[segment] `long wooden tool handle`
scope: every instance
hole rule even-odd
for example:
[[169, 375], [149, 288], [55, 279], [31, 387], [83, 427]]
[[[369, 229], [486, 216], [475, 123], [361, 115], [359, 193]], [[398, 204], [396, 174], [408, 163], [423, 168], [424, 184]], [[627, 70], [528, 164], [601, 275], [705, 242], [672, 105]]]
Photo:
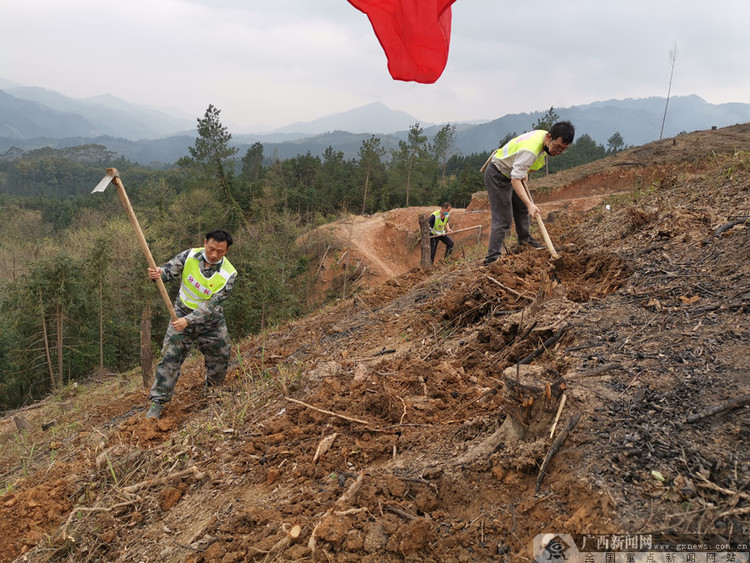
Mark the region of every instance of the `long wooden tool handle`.
[[[536, 213], [536, 219], [544, 240], [545, 244], [553, 259], [560, 258], [554, 247], [541, 217], [541, 213]], [[522, 183], [527, 196], [533, 204], [533, 201], [529, 189], [525, 180], [522, 180]]]
[[491, 161], [493, 156], [499, 149], [494, 149], [496, 150], [491, 151], [489, 156], [481, 168], [480, 167], [480, 171], [483, 175]]
[[[115, 175], [113, 180], [122, 203], [125, 208], [131, 223], [134, 229], [140, 246], [145, 255], [150, 268], [156, 269], [157, 267], [151, 253], [140, 226], [123, 185], [118, 175]], [[170, 314], [171, 320], [176, 322], [177, 316], [166, 288], [160, 277], [156, 279], [158, 288]]]
[[481, 225], [476, 225], [476, 226], [460, 229], [451, 231], [450, 233], [445, 233], [441, 235], [431, 235], [430, 238], [435, 238], [465, 231], [481, 228]]

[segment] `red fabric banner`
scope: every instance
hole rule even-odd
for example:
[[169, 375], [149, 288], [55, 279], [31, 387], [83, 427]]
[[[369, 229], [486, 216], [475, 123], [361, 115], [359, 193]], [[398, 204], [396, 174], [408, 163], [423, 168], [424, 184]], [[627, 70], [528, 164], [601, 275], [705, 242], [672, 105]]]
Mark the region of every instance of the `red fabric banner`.
[[451, 6], [456, 0], [348, 0], [350, 4], [367, 15], [388, 60], [388, 69], [392, 77], [397, 80], [433, 83], [440, 77], [446, 65], [449, 50], [451, 26]]

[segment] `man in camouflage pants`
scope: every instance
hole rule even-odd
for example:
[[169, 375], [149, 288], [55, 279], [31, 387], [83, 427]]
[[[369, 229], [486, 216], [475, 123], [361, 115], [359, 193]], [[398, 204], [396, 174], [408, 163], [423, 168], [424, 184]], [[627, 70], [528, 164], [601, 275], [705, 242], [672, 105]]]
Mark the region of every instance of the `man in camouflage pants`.
[[179, 294], [174, 304], [177, 320], [171, 322], [164, 337], [161, 361], [157, 368], [155, 381], [148, 396], [152, 403], [145, 417], [159, 419], [165, 403], [171, 400], [181, 367], [194, 343], [203, 354], [206, 368], [205, 388], [221, 385], [225, 379], [231, 352], [231, 344], [221, 304], [227, 298], [233, 287], [237, 272], [225, 256], [233, 241], [230, 233], [221, 229], [206, 234], [203, 247], [187, 249], [159, 268], [148, 268], [148, 277], [153, 280], [160, 277], [164, 281], [180, 278], [181, 282]]

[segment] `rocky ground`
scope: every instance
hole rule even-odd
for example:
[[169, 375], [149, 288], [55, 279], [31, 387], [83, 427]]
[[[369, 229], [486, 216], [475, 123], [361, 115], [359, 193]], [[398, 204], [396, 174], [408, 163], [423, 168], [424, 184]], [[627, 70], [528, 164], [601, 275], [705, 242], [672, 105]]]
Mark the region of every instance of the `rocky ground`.
[[[315, 314], [240, 343], [223, 393], [203, 398], [199, 357], [185, 366], [175, 398], [158, 422], [144, 420], [147, 393], [137, 385], [141, 375], [105, 376], [0, 420], [0, 486], [0, 561], [534, 561], [538, 534], [661, 534], [676, 540], [742, 542], [750, 536], [750, 322], [750, 228], [750, 154], [741, 150], [750, 140], [750, 125], [730, 128], [682, 135], [534, 182], [542, 210], [556, 209], [546, 226], [562, 257], [552, 261], [546, 251], [515, 249], [490, 267], [481, 266], [484, 244], [462, 239], [454, 259], [427, 271], [414, 267], [398, 275], [415, 253], [377, 249], [377, 259], [398, 274], [383, 282], [362, 272], [350, 278], [355, 290]], [[482, 210], [481, 193], [472, 205]]]

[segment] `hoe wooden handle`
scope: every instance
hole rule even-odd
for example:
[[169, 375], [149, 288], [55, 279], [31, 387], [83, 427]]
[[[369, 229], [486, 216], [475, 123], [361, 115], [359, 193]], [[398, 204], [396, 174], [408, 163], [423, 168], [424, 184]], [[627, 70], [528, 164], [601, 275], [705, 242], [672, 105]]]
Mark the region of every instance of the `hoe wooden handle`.
[[[125, 209], [136, 234], [139, 244], [147, 260], [149, 267], [155, 269], [157, 268], [134, 211], [128, 197], [123, 184], [116, 169], [108, 168], [107, 174], [113, 174], [113, 182], [117, 189], [118, 194]], [[156, 280], [160, 293], [168, 309], [172, 321], [177, 321], [177, 316], [166, 288], [160, 276]]]
[[[536, 218], [539, 227], [543, 237], [545, 244], [553, 259], [558, 259], [559, 256], [554, 247], [541, 217], [541, 213], [537, 213]], [[529, 199], [533, 204], [533, 200], [530, 193], [529, 189], [525, 180], [522, 180], [523, 187]]]

